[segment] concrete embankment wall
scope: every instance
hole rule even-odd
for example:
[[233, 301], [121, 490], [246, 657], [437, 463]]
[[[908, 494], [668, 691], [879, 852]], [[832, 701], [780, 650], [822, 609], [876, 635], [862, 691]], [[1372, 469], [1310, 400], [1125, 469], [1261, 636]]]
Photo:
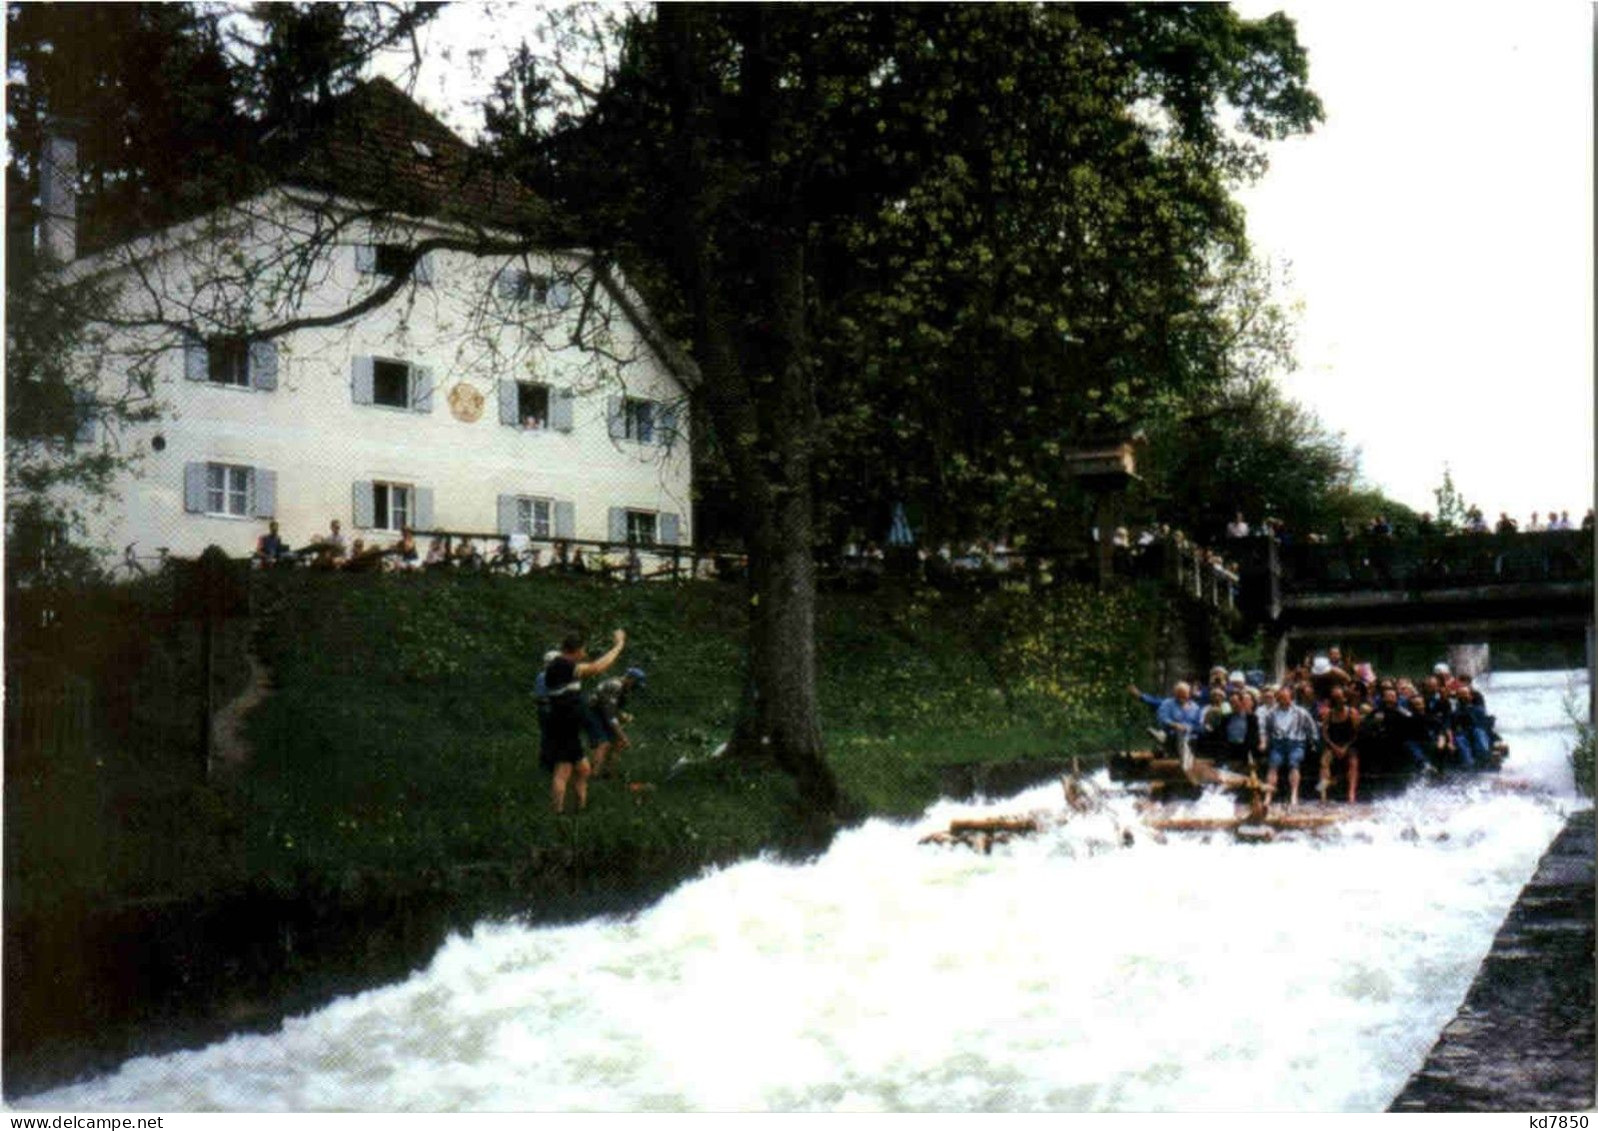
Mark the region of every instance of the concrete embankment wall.
[[1594, 895], [1595, 821], [1592, 809], [1573, 816], [1545, 855], [1500, 929], [1455, 1019], [1445, 1028], [1424, 1065], [1392, 1103], [1392, 1111], [1506, 1111], [1567, 1112], [1591, 1109], [1595, 1103]]

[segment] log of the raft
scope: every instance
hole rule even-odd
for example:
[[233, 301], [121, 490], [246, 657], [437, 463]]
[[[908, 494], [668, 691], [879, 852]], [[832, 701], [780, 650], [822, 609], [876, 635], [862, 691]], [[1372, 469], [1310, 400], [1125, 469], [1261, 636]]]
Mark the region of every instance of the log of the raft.
[[949, 833], [955, 836], [966, 834], [984, 833], [988, 834], [1001, 833], [1023, 833], [1038, 832], [1039, 825], [1036, 819], [1024, 817], [996, 817], [953, 820], [950, 824]]

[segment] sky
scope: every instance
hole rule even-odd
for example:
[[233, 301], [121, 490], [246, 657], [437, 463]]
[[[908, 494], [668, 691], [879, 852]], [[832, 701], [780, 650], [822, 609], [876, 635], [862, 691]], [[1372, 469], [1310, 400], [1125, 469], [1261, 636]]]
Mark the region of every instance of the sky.
[[[1360, 451], [1363, 480], [1417, 510], [1430, 510], [1446, 464], [1463, 496], [1492, 518], [1506, 510], [1524, 524], [1532, 510], [1564, 509], [1576, 520], [1593, 502], [1592, 78], [1594, 10], [1585, 0], [1523, 0], [1519, 4], [1414, 0], [1243, 0], [1234, 6], [1247, 18], [1286, 10], [1309, 54], [1311, 85], [1326, 106], [1326, 121], [1310, 135], [1272, 145], [1268, 175], [1242, 191], [1255, 250], [1283, 269], [1279, 295], [1298, 315], [1298, 370], [1278, 376], [1285, 388]], [[471, 133], [481, 120], [472, 105], [502, 68], [505, 50], [537, 23], [534, 5], [453, 4], [423, 36], [428, 60], [417, 77], [414, 94], [460, 132]]]

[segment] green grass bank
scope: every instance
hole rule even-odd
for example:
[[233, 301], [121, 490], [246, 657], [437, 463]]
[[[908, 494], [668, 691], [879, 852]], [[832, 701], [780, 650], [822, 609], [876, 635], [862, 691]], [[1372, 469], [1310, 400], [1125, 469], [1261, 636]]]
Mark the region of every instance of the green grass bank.
[[[258, 649], [278, 684], [248, 727], [255, 759], [240, 777], [247, 873], [288, 883], [297, 875], [366, 870], [412, 872], [565, 847], [571, 831], [549, 812], [545, 775], [538, 768], [531, 686], [545, 651], [571, 628], [600, 643], [618, 626], [630, 634], [624, 663], [648, 670], [649, 688], [632, 702], [634, 745], [619, 763], [625, 779], [594, 782], [581, 833], [589, 859], [721, 859], [791, 843], [800, 830], [792, 789], [780, 773], [711, 756], [732, 730], [740, 690], [745, 614], [741, 589], [723, 584], [617, 586], [575, 579], [423, 574], [361, 578], [291, 575], [262, 582]], [[1120, 690], [1138, 668], [1149, 619], [1144, 597], [1064, 588], [1042, 596], [1001, 591], [978, 596], [895, 590], [823, 598], [818, 626], [823, 722], [830, 762], [859, 815], [912, 816], [936, 798], [945, 766], [1098, 752], [1122, 742], [1129, 720]]]

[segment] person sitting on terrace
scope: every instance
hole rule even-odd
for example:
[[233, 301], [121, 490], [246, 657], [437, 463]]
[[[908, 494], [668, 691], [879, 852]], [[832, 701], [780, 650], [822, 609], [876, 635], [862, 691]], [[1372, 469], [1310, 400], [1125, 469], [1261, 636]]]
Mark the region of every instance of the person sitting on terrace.
[[448, 563], [448, 556], [447, 537], [440, 535], [435, 535], [432, 539], [425, 560], [425, 567], [429, 569], [437, 569], [444, 568]]
[[1482, 513], [1479, 508], [1472, 507], [1468, 513], [1466, 524], [1466, 532], [1474, 534], [1484, 534], [1489, 533], [1489, 527]]
[[571, 572], [585, 575], [588, 571], [588, 566], [584, 558], [584, 554], [582, 549], [579, 545], [575, 550], [570, 560], [569, 567]]
[[1581, 523], [1581, 530], [1586, 531], [1593, 531], [1595, 524], [1595, 513], [1594, 508], [1589, 507]]
[[[1549, 530], [1562, 531], [1569, 531], [1573, 529], [1569, 518], [1568, 511], [1561, 510], [1557, 519], [1550, 518]], [[1550, 511], [1550, 517], [1554, 513]]]
[[475, 569], [482, 567], [483, 560], [479, 551], [471, 537], [465, 536], [455, 549], [453, 557], [457, 567]]
[[330, 520], [329, 533], [315, 543], [315, 564], [322, 568], [334, 568], [348, 556], [348, 545], [342, 532], [340, 521], [336, 518]]
[[1496, 533], [1500, 535], [1506, 535], [1518, 533], [1518, 524], [1507, 513], [1501, 511], [1499, 520], [1496, 526]]
[[351, 553], [343, 568], [349, 572], [370, 572], [381, 568], [382, 561], [386, 551], [380, 546], [367, 547], [363, 539], [357, 538], [353, 544]]
[[397, 568], [402, 569], [417, 569], [420, 565], [420, 556], [412, 528], [406, 525], [402, 530], [401, 538], [391, 551]]
[[494, 554], [488, 564], [490, 569], [509, 572], [514, 571], [518, 563], [517, 555], [512, 551], [509, 535], [501, 538]]
[[255, 555], [263, 564], [276, 565], [289, 559], [289, 548], [279, 535], [279, 523], [273, 519], [269, 524], [269, 531], [258, 539]]

